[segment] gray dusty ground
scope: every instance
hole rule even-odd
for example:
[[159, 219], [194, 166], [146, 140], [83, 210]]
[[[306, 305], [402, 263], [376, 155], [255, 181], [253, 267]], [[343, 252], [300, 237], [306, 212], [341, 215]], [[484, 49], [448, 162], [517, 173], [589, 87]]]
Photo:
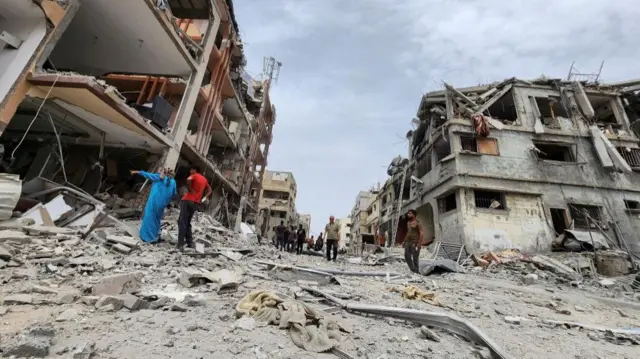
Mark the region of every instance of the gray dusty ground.
[[[13, 243], [14, 261], [5, 261], [0, 273], [4, 303], [0, 310], [0, 338], [3, 356], [25, 343], [27, 352], [33, 355], [39, 349], [45, 350], [49, 358], [333, 358], [334, 354], [306, 352], [292, 344], [287, 331], [274, 326], [256, 327], [249, 330], [234, 328], [236, 303], [253, 289], [267, 289], [290, 295], [300, 292], [300, 286], [309, 284], [307, 277], [292, 275], [278, 278], [255, 261], [262, 260], [323, 268], [337, 268], [358, 271], [386, 271], [405, 274], [407, 278], [390, 284], [385, 277], [377, 278], [339, 276], [341, 285], [319, 286], [349, 296], [356, 302], [430, 311], [454, 311], [474, 324], [501, 346], [514, 358], [583, 359], [638, 358], [638, 337], [615, 339], [602, 332], [544, 324], [545, 319], [571, 321], [616, 328], [640, 328], [640, 297], [618, 293], [616, 288], [589, 287], [578, 288], [541, 279], [530, 285], [522, 285], [522, 275], [497, 268], [494, 273], [471, 269], [464, 273], [424, 276], [412, 275], [400, 261], [381, 266], [349, 265], [344, 259], [329, 264], [321, 257], [281, 253], [266, 244], [255, 249], [257, 254], [234, 261], [223, 257], [194, 257], [178, 253], [168, 244], [144, 245], [129, 255], [114, 254], [90, 241], [70, 242], [42, 236], [33, 238], [18, 251]], [[440, 342], [425, 339], [418, 324], [393, 319], [339, 312], [336, 317], [353, 328], [353, 333], [344, 335], [339, 347], [356, 358], [474, 358], [479, 347], [460, 337], [432, 327]], [[93, 289], [105, 276], [141, 272], [142, 283], [136, 293], [143, 297], [153, 294], [170, 301], [156, 309], [132, 310], [94, 303], [101, 295], [91, 296]], [[203, 268], [212, 272], [226, 268], [242, 274], [242, 284], [234, 291], [218, 294], [215, 282], [187, 288], [176, 282], [183, 268]], [[405, 299], [389, 289], [415, 285], [426, 291], [435, 293], [442, 306], [434, 306], [421, 301]], [[25, 259], [31, 254], [44, 249], [57, 251], [53, 259], [65, 257], [75, 264], [61, 263], [52, 271], [51, 259]], [[243, 247], [247, 243], [227, 235], [212, 238], [214, 245]], [[53, 333], [41, 328], [54, 328]]]

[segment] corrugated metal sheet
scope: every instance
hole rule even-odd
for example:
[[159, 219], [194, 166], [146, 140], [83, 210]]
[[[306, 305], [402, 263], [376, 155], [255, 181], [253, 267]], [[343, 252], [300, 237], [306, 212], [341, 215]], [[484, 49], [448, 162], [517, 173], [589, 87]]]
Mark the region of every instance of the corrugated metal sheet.
[[600, 232], [592, 231], [570, 230], [566, 230], [564, 231], [570, 234], [577, 240], [586, 244], [591, 245], [593, 240], [593, 245], [594, 243], [597, 250], [603, 248], [605, 249], [609, 248], [607, 240]]
[[11, 218], [14, 209], [21, 195], [22, 183], [18, 175], [4, 173], [0, 173], [0, 220], [6, 220]]

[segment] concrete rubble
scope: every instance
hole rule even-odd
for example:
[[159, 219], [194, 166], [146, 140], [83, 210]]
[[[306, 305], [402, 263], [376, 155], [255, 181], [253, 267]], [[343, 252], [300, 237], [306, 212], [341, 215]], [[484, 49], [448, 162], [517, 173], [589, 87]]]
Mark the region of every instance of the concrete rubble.
[[[130, 238], [120, 226], [104, 227], [83, 239], [81, 232], [59, 234], [54, 230], [34, 230], [25, 226], [8, 231], [0, 240], [10, 255], [0, 273], [2, 306], [0, 312], [3, 357], [92, 358], [152, 356], [156, 358], [195, 357], [255, 358], [307, 357], [317, 351], [343, 358], [414, 358], [437, 357], [460, 358], [559, 358], [634, 357], [640, 339], [640, 294], [628, 289], [629, 276], [610, 279], [583, 271], [579, 273], [576, 259], [584, 254], [568, 253], [529, 256], [515, 251], [479, 255], [477, 264], [472, 257], [462, 261], [457, 272], [433, 272], [423, 276], [411, 273], [397, 256], [389, 255], [375, 266], [343, 256], [335, 263], [328, 264], [320, 257], [277, 252], [270, 244], [257, 245], [247, 236], [229, 231], [201, 212], [194, 219], [194, 240], [206, 240], [211, 244], [202, 251], [178, 252], [171, 243], [177, 235], [176, 213], [171, 211], [166, 215], [162, 242], [150, 245]], [[264, 325], [265, 312], [238, 311], [251, 293], [273, 293], [285, 308], [309, 308], [349, 330], [314, 343], [300, 340], [300, 318], [291, 314], [286, 325]], [[128, 253], [117, 251], [105, 239], [109, 238], [131, 249]], [[322, 333], [307, 321], [309, 333]], [[532, 338], [544, 338], [545, 346]], [[466, 328], [452, 323], [468, 323]], [[370, 314], [357, 314], [366, 309]]]

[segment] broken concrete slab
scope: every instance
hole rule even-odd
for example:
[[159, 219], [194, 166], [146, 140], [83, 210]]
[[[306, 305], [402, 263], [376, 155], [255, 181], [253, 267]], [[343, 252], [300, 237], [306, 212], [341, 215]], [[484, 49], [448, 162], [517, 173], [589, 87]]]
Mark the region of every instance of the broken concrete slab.
[[123, 306], [131, 311], [135, 311], [149, 308], [149, 303], [146, 301], [134, 295], [130, 294], [124, 294], [117, 297], [123, 301]]
[[3, 305], [26, 305], [33, 304], [34, 302], [33, 296], [28, 294], [17, 294], [13, 295], [9, 295], [3, 298]]
[[256, 326], [256, 322], [254, 318], [246, 316], [243, 316], [235, 321], [231, 326], [235, 329], [241, 329], [246, 331], [250, 331], [254, 330]]
[[212, 273], [203, 270], [192, 268], [182, 268], [180, 274], [178, 278], [178, 283], [187, 288], [190, 288], [197, 285], [207, 283], [215, 281], [207, 277]]
[[218, 290], [224, 290], [235, 289], [241, 284], [243, 280], [243, 276], [235, 271], [231, 271], [227, 269], [223, 269], [212, 273], [206, 277], [219, 284], [218, 285]]
[[28, 358], [43, 358], [48, 356], [50, 348], [52, 344], [52, 340], [55, 334], [55, 329], [50, 325], [37, 325], [37, 324], [24, 330], [17, 338], [14, 342], [4, 344], [2, 348], [2, 353], [3, 357]]
[[72, 359], [90, 359], [93, 355], [94, 353], [95, 343], [91, 342], [89, 343], [84, 343], [76, 347], [73, 352]]
[[134, 273], [120, 274], [104, 277], [96, 284], [92, 288], [92, 295], [116, 295], [130, 293], [137, 291], [140, 289], [143, 276], [143, 272], [132, 272]]
[[14, 243], [19, 245], [23, 245], [28, 244], [32, 241], [32, 238], [28, 235], [21, 231], [15, 230], [0, 230], [0, 243]]
[[11, 260], [13, 256], [12, 251], [9, 250], [9, 248], [4, 246], [0, 245], [0, 260], [9, 261]]
[[106, 238], [107, 241], [116, 243], [124, 245], [130, 247], [137, 247], [139, 243], [135, 238], [127, 236], [109, 235], [107, 235]]
[[118, 243], [111, 245], [111, 248], [120, 253], [124, 254], [128, 254], [132, 251], [131, 247]]
[[52, 235], [71, 235], [79, 233], [76, 230], [69, 228], [50, 226], [37, 225], [33, 226], [25, 226], [21, 228], [26, 234], [39, 236]]
[[78, 311], [72, 308], [65, 310], [58, 315], [55, 320], [57, 322], [62, 322], [75, 320], [79, 315]]
[[124, 300], [119, 297], [110, 295], [106, 295], [99, 298], [95, 304], [95, 307], [99, 309], [110, 305], [115, 309], [113, 310], [120, 310], [124, 305]]

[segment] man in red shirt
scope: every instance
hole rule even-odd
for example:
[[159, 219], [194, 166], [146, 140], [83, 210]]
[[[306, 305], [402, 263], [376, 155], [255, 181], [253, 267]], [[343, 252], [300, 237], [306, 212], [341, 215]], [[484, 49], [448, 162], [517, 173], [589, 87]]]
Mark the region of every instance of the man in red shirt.
[[178, 240], [177, 249], [182, 250], [186, 242], [187, 247], [194, 248], [192, 233], [191, 221], [196, 211], [197, 207], [202, 201], [203, 197], [206, 199], [209, 198], [212, 192], [210, 185], [204, 176], [202, 176], [199, 167], [195, 166], [191, 166], [190, 175], [187, 179], [187, 185], [188, 191], [182, 198], [178, 223], [179, 228], [178, 235]]

